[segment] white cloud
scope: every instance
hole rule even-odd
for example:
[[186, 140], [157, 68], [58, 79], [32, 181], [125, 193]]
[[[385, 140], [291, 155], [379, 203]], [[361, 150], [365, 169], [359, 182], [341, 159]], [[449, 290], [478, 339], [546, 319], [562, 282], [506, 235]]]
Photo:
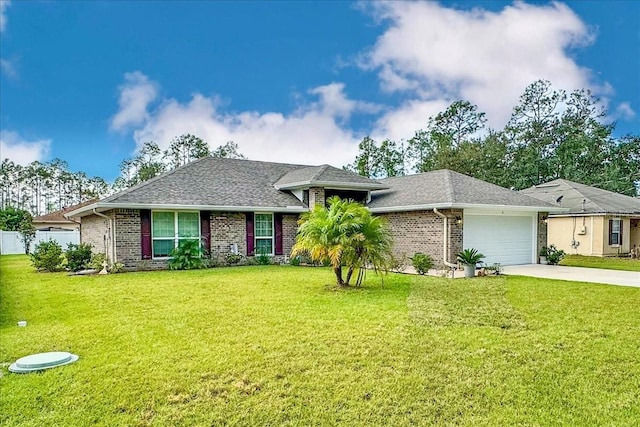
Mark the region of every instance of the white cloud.
[[344, 93], [345, 83], [332, 83], [327, 85], [317, 87], [309, 90], [308, 93], [316, 95], [320, 98], [318, 102], [311, 105], [310, 108], [312, 110], [316, 109], [322, 111], [323, 114], [337, 118], [348, 119], [354, 112], [375, 113], [380, 111], [381, 107], [377, 105], [370, 103], [348, 99]]
[[616, 109], [613, 115], [613, 118], [616, 119], [631, 120], [636, 116], [636, 112], [632, 108], [629, 102], [624, 102], [619, 104]]
[[5, 12], [8, 7], [11, 4], [10, 0], [0, 0], [0, 32], [4, 31], [6, 27], [7, 23], [7, 17]]
[[148, 117], [148, 105], [155, 100], [158, 93], [156, 84], [149, 80], [147, 76], [138, 71], [129, 73], [125, 73], [125, 83], [119, 87], [120, 92], [118, 104], [119, 104], [119, 111], [112, 117], [110, 129], [119, 131], [124, 130], [130, 126], [134, 126], [142, 124]]
[[428, 118], [436, 115], [447, 108], [451, 102], [444, 100], [423, 101], [421, 100], [409, 100], [396, 109], [389, 111], [380, 117], [376, 122], [371, 137], [377, 141], [381, 141], [387, 138], [393, 140], [398, 141], [402, 139], [408, 139], [414, 136], [414, 131], [426, 128]]
[[250, 159], [268, 161], [313, 164], [325, 163], [341, 166], [352, 161], [357, 151], [357, 145], [362, 137], [343, 127], [339, 122], [347, 119], [352, 113], [378, 111], [375, 105], [349, 99], [344, 92], [344, 84], [332, 83], [309, 90], [310, 94], [318, 97], [316, 101], [306, 103], [292, 113], [244, 111], [236, 113], [222, 112], [220, 98], [194, 94], [190, 101], [183, 103], [173, 99], [164, 100], [157, 108], [147, 114], [144, 123], [132, 133], [139, 149], [145, 141], [155, 141], [162, 149], [166, 149], [173, 138], [185, 133], [191, 133], [204, 139], [214, 148], [228, 141], [237, 142], [240, 151]]
[[[158, 86], [140, 72], [127, 74], [127, 81], [120, 89], [120, 110], [112, 120], [112, 129], [132, 129], [138, 147], [151, 139], [165, 149], [173, 137], [185, 133], [200, 135], [214, 147], [230, 140], [238, 143], [241, 151], [251, 159], [314, 164], [327, 163], [339, 166], [353, 161], [359, 140], [367, 133], [377, 140], [411, 138], [416, 130], [426, 127], [427, 120], [458, 99], [469, 100], [487, 114], [488, 126], [503, 128], [525, 87], [539, 79], [550, 80], [555, 89], [571, 90], [585, 88], [602, 97], [605, 106], [614, 89], [607, 83], [595, 84], [591, 71], [578, 65], [572, 56], [573, 49], [593, 43], [594, 34], [571, 9], [560, 2], [534, 6], [519, 1], [496, 12], [481, 9], [461, 10], [446, 7], [434, 2], [373, 2], [363, 6], [385, 28], [374, 45], [352, 62], [366, 71], [377, 73], [381, 90], [400, 100], [397, 107], [390, 108], [348, 98], [344, 83], [336, 82], [310, 89], [301, 100], [301, 106], [291, 113], [247, 111], [232, 113], [215, 96], [209, 97], [196, 93], [187, 103], [165, 98], [151, 111], [148, 106], [157, 98]], [[350, 129], [350, 119], [357, 114], [376, 114], [373, 126], [359, 135]], [[618, 113], [629, 116], [633, 111], [629, 105], [620, 105]]]
[[[494, 127], [502, 127], [508, 119], [525, 87], [537, 79], [547, 79], [558, 89], [590, 88], [595, 94], [606, 94], [607, 86], [597, 87], [591, 80], [591, 72], [577, 64], [568, 51], [572, 48], [589, 44], [593, 41], [593, 34], [572, 10], [563, 4], [533, 5], [517, 2], [497, 12], [478, 9], [464, 11], [445, 7], [435, 2], [386, 2], [373, 4], [369, 9], [376, 20], [388, 22], [389, 26], [371, 49], [360, 57], [360, 66], [367, 70], [377, 70], [382, 90], [410, 95], [411, 100], [405, 102], [397, 112], [393, 112], [379, 122], [382, 127], [378, 130], [401, 128], [400, 120], [413, 127], [413, 120], [407, 120], [403, 114], [411, 115], [428, 110], [427, 105], [458, 99], [464, 99], [478, 105], [480, 110], [486, 112], [489, 124]], [[409, 128], [404, 135], [411, 136], [415, 128]]]
[[14, 63], [8, 60], [0, 58], [0, 72], [10, 78], [16, 78], [18, 77], [18, 73]]
[[0, 133], [0, 156], [3, 159], [7, 158], [15, 163], [25, 166], [34, 161], [43, 161], [48, 157], [51, 143], [49, 139], [43, 140], [27, 141], [20, 137], [18, 133], [11, 131], [2, 130]]

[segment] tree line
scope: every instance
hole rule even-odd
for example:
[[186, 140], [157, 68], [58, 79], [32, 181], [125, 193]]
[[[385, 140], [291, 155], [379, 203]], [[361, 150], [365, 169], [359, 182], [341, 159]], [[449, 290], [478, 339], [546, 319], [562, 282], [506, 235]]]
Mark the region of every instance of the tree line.
[[209, 156], [235, 158], [244, 158], [235, 142], [230, 141], [210, 151], [208, 144], [200, 138], [189, 134], [184, 134], [173, 139], [168, 149], [163, 151], [155, 142], [145, 142], [142, 148], [135, 157], [123, 161], [120, 165], [120, 176], [111, 184], [99, 177], [89, 177], [85, 172], [71, 172], [67, 162], [57, 159], [47, 162], [34, 161], [26, 166], [19, 165], [5, 158], [0, 167], [0, 213], [10, 208], [12, 213], [15, 209], [28, 212], [31, 216], [37, 216], [62, 209], [89, 200], [106, 196], [152, 178], [162, 173], [183, 165], [198, 158]]
[[568, 93], [562, 90], [553, 90], [549, 81], [538, 80], [527, 87], [514, 108], [510, 119], [502, 130], [487, 128], [485, 114], [468, 101], [460, 100], [454, 102], [444, 111], [428, 119], [424, 129], [417, 130], [409, 141], [395, 141], [387, 139], [379, 143], [367, 136], [359, 143], [359, 152], [354, 162], [343, 168], [371, 178], [383, 178], [446, 168], [508, 188], [521, 189], [562, 178], [632, 196], [640, 195], [640, 135], [630, 135], [615, 139], [612, 134], [616, 123], [606, 123], [606, 110], [588, 90], [581, 89]]
[[[640, 135], [630, 135], [615, 139], [612, 134], [616, 123], [606, 123], [606, 111], [598, 100], [587, 90], [577, 90], [568, 94], [561, 90], [553, 90], [549, 81], [538, 80], [527, 87], [514, 108], [510, 119], [502, 130], [487, 128], [485, 114], [467, 100], [454, 101], [445, 111], [427, 119], [425, 128], [419, 130], [407, 141], [385, 140], [379, 143], [367, 136], [359, 143], [359, 152], [354, 161], [344, 168], [371, 178], [383, 178], [447, 168], [508, 188], [521, 189], [556, 179], [562, 178], [632, 196], [640, 194]], [[85, 172], [72, 172], [65, 161], [58, 159], [21, 166], [7, 159], [3, 160], [0, 169], [0, 209], [11, 207], [27, 211], [35, 217], [95, 198], [100, 198], [140, 183], [199, 158], [208, 156], [234, 158], [245, 158], [234, 142], [230, 141], [212, 150], [204, 140], [191, 134], [183, 134], [172, 139], [167, 150], [162, 150], [154, 141], [145, 142], [135, 157], [121, 161], [119, 177], [111, 185], [99, 177], [89, 177]]]

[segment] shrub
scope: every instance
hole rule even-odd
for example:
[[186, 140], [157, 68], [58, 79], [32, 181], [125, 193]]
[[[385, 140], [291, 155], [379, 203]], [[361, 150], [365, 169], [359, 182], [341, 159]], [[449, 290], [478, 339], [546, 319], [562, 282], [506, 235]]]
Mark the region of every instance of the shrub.
[[389, 264], [389, 268], [391, 271], [398, 272], [402, 272], [406, 269], [407, 263], [407, 257], [405, 253], [402, 253], [400, 256], [396, 257], [392, 255], [391, 255]]
[[36, 246], [34, 251], [31, 255], [32, 265], [38, 270], [43, 270], [52, 272], [54, 271], [58, 271], [62, 268], [63, 256], [63, 251], [61, 246], [56, 241], [51, 240], [47, 241], [43, 241]]
[[410, 258], [415, 269], [419, 274], [423, 275], [427, 273], [429, 269], [431, 269], [433, 265], [433, 261], [431, 257], [427, 254], [421, 253], [417, 253], [412, 257]]
[[271, 265], [272, 263], [272, 257], [269, 255], [264, 254], [260, 254], [255, 257], [255, 261], [256, 261], [258, 265]]
[[493, 265], [485, 267], [486, 270], [492, 272], [494, 273], [492, 274], [498, 275], [502, 274], [503, 270], [503, 268], [501, 264], [499, 263], [494, 263]]
[[171, 258], [168, 263], [168, 267], [173, 270], [185, 270], [206, 268], [206, 265], [203, 259], [203, 251], [199, 240], [182, 240], [177, 248], [174, 249], [171, 253]]
[[112, 264], [109, 270], [110, 273], [119, 273], [123, 271], [124, 269], [124, 265], [121, 263], [117, 262], [113, 264]]
[[547, 260], [548, 264], [552, 265], [556, 265], [564, 258], [565, 254], [566, 253], [562, 250], [558, 250], [555, 245], [550, 245], [547, 249]]
[[91, 256], [91, 259], [87, 265], [87, 267], [91, 269], [102, 270], [103, 266], [106, 261], [106, 255], [102, 253], [96, 253]]
[[301, 260], [300, 256], [295, 256], [290, 258], [290, 265], [295, 266], [300, 266], [301, 262]]
[[240, 254], [236, 254], [230, 253], [225, 256], [225, 261], [227, 265], [235, 265], [239, 264], [242, 260], [244, 256]]
[[81, 270], [86, 269], [91, 260], [92, 254], [91, 245], [84, 243], [79, 244], [75, 244], [69, 243], [66, 251], [65, 255], [67, 262], [67, 268], [74, 272]]

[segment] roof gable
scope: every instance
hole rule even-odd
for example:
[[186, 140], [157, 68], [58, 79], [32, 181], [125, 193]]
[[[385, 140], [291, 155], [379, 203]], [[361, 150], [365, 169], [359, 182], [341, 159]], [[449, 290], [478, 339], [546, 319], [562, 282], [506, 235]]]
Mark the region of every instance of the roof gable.
[[216, 206], [245, 207], [263, 207], [268, 208], [295, 206], [304, 207], [303, 203], [290, 193], [276, 190], [272, 184], [288, 172], [305, 166], [235, 159], [206, 157], [192, 162], [106, 198], [100, 202], [101, 205], [110, 204], [126, 204]]
[[326, 164], [319, 166], [308, 166], [293, 170], [287, 173], [278, 180], [274, 185], [277, 189], [291, 189], [316, 186], [321, 187], [352, 189], [360, 189], [367, 190], [385, 188], [380, 182], [370, 179], [352, 172], [341, 169]]
[[398, 210], [415, 208], [444, 207], [499, 206], [538, 209], [538, 210], [553, 209], [553, 205], [524, 195], [514, 191], [456, 172], [444, 169], [412, 175], [389, 178], [380, 181], [390, 189], [373, 192], [370, 207], [374, 210], [394, 209]]
[[640, 213], [640, 199], [635, 198], [595, 187], [563, 179], [559, 179], [521, 190], [521, 193], [553, 204], [557, 206], [568, 208], [567, 214], [603, 214], [607, 213], [618, 214], [636, 214]]

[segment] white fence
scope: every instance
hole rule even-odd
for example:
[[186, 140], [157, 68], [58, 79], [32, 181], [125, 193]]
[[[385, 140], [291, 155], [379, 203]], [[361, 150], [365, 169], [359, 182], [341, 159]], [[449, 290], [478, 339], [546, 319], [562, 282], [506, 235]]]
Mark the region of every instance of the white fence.
[[[79, 231], [36, 231], [36, 236], [31, 245], [30, 249], [32, 252], [36, 245], [42, 241], [55, 240], [65, 249], [66, 249], [68, 243], [79, 244], [80, 242], [80, 236]], [[25, 250], [20, 233], [12, 231], [0, 231], [0, 254], [4, 255], [9, 254], [24, 254]]]

